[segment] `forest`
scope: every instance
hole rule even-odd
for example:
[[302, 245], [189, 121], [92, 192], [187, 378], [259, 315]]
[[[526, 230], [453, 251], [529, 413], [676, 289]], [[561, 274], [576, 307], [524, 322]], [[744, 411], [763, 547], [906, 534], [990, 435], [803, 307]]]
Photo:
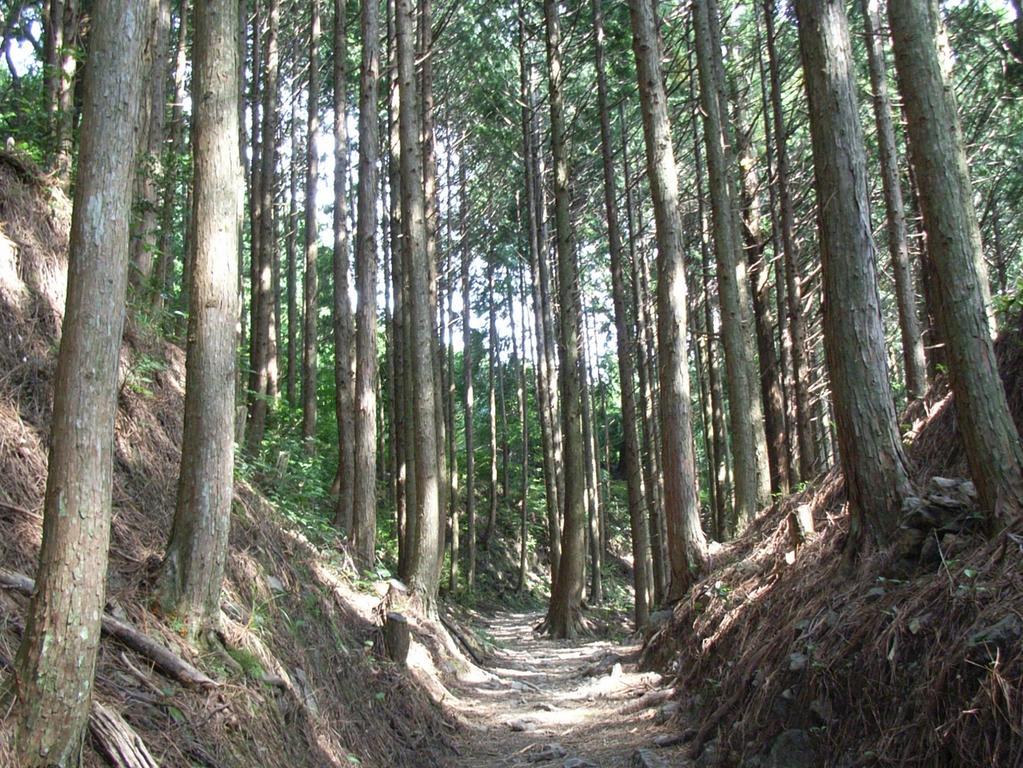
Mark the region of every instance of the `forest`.
[[0, 0], [0, 622], [0, 768], [333, 767], [792, 768], [882, 766], [1023, 766], [1023, 1], [1003, 0]]

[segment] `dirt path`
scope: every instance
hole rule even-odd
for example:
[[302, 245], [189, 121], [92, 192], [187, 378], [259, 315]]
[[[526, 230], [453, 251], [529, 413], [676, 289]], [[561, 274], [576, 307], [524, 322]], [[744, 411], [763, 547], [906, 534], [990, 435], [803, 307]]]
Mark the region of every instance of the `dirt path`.
[[[639, 697], [657, 688], [661, 676], [652, 673], [640, 674], [634, 669], [638, 646], [621, 646], [601, 639], [572, 643], [535, 637], [532, 629], [543, 617], [536, 613], [501, 613], [489, 618], [478, 627], [496, 646], [480, 679], [458, 684], [451, 692], [458, 698], [444, 702], [461, 713], [470, 726], [458, 745], [463, 755], [453, 765], [466, 768], [484, 768], [514, 766], [594, 766], [612, 768], [627, 767], [637, 748], [653, 748], [656, 735], [678, 732], [655, 724], [656, 707], [628, 713]], [[666, 765], [680, 765], [681, 747], [654, 750]], [[612, 654], [622, 657], [618, 667]]]

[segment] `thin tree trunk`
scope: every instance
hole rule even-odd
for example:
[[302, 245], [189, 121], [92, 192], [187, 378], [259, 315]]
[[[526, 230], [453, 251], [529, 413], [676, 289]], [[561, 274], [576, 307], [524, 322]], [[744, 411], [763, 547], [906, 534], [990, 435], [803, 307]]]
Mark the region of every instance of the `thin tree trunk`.
[[739, 252], [740, 245], [730, 170], [732, 154], [726, 123], [728, 113], [720, 83], [720, 48], [714, 44], [717, 24], [717, 7], [711, 0], [695, 0], [694, 5], [694, 28], [707, 159], [718, 282], [729, 401], [730, 428], [734, 471], [735, 507], [741, 525], [748, 525], [770, 498], [770, 476], [763, 425], [764, 416], [756, 381], [749, 287], [746, 265]]
[[376, 1], [362, 4], [361, 33], [363, 46], [360, 82], [358, 219], [356, 237], [358, 306], [357, 310], [354, 473], [353, 504], [353, 532], [358, 562], [365, 568], [371, 568], [375, 562], [377, 483], [377, 409], [376, 398], [377, 376], [377, 167], [379, 148], [378, 82], [379, 78], [379, 10]]
[[923, 397], [926, 387], [926, 364], [916, 305], [915, 293], [909, 259], [907, 227], [905, 217], [895, 137], [892, 120], [878, 0], [860, 0], [860, 7], [864, 20], [865, 41], [872, 89], [880, 166], [886, 206], [888, 245], [891, 258], [902, 343], [906, 391], [911, 400]]
[[808, 482], [818, 469], [811, 423], [812, 416], [809, 394], [809, 375], [806, 362], [807, 347], [801, 283], [798, 267], [799, 263], [795, 240], [795, 221], [794, 206], [789, 188], [787, 135], [782, 103], [780, 68], [775, 41], [775, 0], [764, 0], [766, 36], [771, 85], [771, 102], [777, 153], [777, 185], [781, 214], [781, 228], [788, 313], [788, 327], [794, 374], [794, 391], [796, 426], [799, 460], [799, 478]]
[[[261, 136], [257, 170], [253, 168], [253, 176], [259, 180], [253, 183], [252, 197], [258, 197], [258, 204], [254, 205], [253, 231], [258, 230], [258, 237], [254, 237], [252, 253], [252, 336], [254, 385], [250, 394], [247, 448], [250, 454], [256, 455], [263, 441], [271, 392], [271, 329], [274, 297], [273, 284], [273, 254], [276, 242], [273, 211], [276, 171], [277, 92], [279, 71], [278, 34], [280, 9], [278, 0], [266, 0], [265, 12], [267, 21], [264, 80], [261, 94]], [[256, 127], [254, 118], [254, 136]]]
[[310, 11], [308, 94], [306, 151], [305, 238], [304, 311], [302, 380], [302, 433], [307, 454], [315, 454], [315, 445], [317, 410], [317, 346], [319, 297], [317, 260], [318, 252], [317, 201], [318, 165], [318, 153], [316, 147], [316, 139], [319, 128], [319, 69], [320, 11], [319, 0], [311, 0]]
[[464, 397], [463, 403], [465, 428], [466, 476], [465, 502], [467, 526], [467, 585], [470, 591], [474, 588], [476, 575], [476, 542], [475, 471], [474, 418], [474, 403], [470, 276], [472, 253], [468, 240], [469, 197], [467, 187], [464, 159], [459, 165], [459, 178], [460, 200], [459, 219], [461, 258], [462, 318]]
[[646, 335], [648, 331], [645, 306], [641, 293], [641, 283], [637, 252], [631, 168], [627, 143], [627, 131], [624, 115], [624, 108], [619, 105], [619, 118], [625, 190], [626, 220], [628, 239], [631, 286], [630, 302], [633, 314], [637, 377], [639, 388], [639, 415], [642, 427], [640, 464], [643, 472], [643, 484], [646, 495], [646, 526], [651, 558], [648, 587], [653, 604], [662, 604], [666, 593], [663, 543], [660, 535], [658, 491], [657, 449], [653, 434], [654, 407], [648, 372]]
[[297, 267], [298, 211], [297, 207], [299, 164], [298, 152], [299, 142], [299, 123], [297, 111], [297, 76], [293, 76], [291, 92], [289, 184], [288, 217], [288, 228], [285, 242], [287, 291], [287, 360], [286, 393], [288, 403], [292, 408], [297, 405], [298, 358], [297, 351], [299, 321], [297, 299]]
[[527, 379], [525, 369], [525, 360], [528, 348], [527, 329], [527, 302], [525, 288], [524, 265], [520, 263], [519, 274], [519, 300], [521, 311], [521, 346], [517, 345], [515, 338], [515, 327], [514, 310], [509, 300], [510, 321], [512, 333], [513, 355], [518, 365], [518, 384], [517, 388], [518, 410], [521, 433], [521, 450], [522, 454], [520, 463], [521, 475], [520, 500], [519, 563], [516, 591], [520, 592], [524, 590], [528, 573], [527, 567], [529, 510], [528, 506], [529, 488], [529, 436]]
[[538, 200], [539, 185], [534, 177], [537, 167], [533, 125], [535, 107], [532, 84], [532, 68], [527, 58], [525, 32], [525, 12], [522, 1], [518, 2], [518, 34], [520, 77], [521, 123], [523, 139], [523, 165], [526, 196], [526, 223], [536, 347], [535, 369], [538, 413], [541, 430], [551, 584], [556, 583], [557, 569], [560, 557], [559, 485], [557, 479], [559, 465], [556, 461], [554, 436], [557, 426], [552, 407], [552, 383], [549, 378], [547, 338], [545, 334], [545, 314], [539, 264], [543, 258], [544, 239], [541, 233], [544, 213]]
[[497, 402], [496, 398], [497, 340], [494, 264], [495, 256], [491, 256], [487, 266], [488, 326], [488, 387], [489, 461], [488, 511], [487, 524], [481, 542], [483, 548], [488, 550], [491, 537], [496, 527], [498, 502], [497, 497], [498, 464], [497, 453], [498, 448], [497, 435]]
[[184, 103], [187, 96], [186, 85], [186, 76], [188, 64], [188, 32], [189, 0], [180, 0], [173, 74], [174, 91], [169, 128], [169, 141], [164, 153], [163, 169], [164, 175], [159, 218], [159, 230], [160, 236], [152, 305], [155, 313], [162, 313], [171, 290], [174, 259], [173, 249], [175, 205], [186, 146]]
[[131, 242], [132, 269], [130, 279], [132, 286], [148, 298], [152, 284], [154, 257], [158, 250], [159, 234], [158, 202], [160, 182], [166, 170], [163, 165], [166, 134], [166, 92], [169, 32], [170, 28], [170, 0], [158, 0], [151, 21], [144, 75], [146, 86], [143, 96], [143, 124], [145, 131], [141, 138], [145, 145], [138, 149], [136, 176], [134, 230]]
[[789, 453], [785, 428], [784, 403], [778, 355], [774, 345], [769, 268], [765, 255], [766, 239], [761, 227], [759, 191], [760, 183], [756, 167], [757, 157], [753, 145], [752, 126], [746, 124], [744, 104], [737, 84], [733, 79], [737, 149], [741, 179], [740, 190], [745, 258], [749, 270], [750, 288], [754, 312], [754, 326], [759, 362], [759, 380], [764, 419], [772, 493], [787, 494], [789, 489]]
[[28, 606], [25, 628], [15, 664], [17, 701], [15, 748], [19, 764], [28, 768], [73, 765], [79, 761], [87, 724], [104, 606], [111, 511], [118, 367], [125, 307], [129, 247], [126, 223], [130, 210], [135, 147], [134, 132], [141, 94], [141, 75], [148, 3], [144, 9], [122, 0], [102, 0], [94, 5], [90, 63], [85, 71], [82, 135], [69, 250], [67, 301], [56, 373], [42, 539], [35, 592]]
[[686, 290], [681, 218], [678, 200], [677, 175], [660, 60], [660, 48], [656, 30], [654, 8], [651, 0], [630, 0], [633, 41], [643, 114], [648, 176], [655, 215], [658, 252], [658, 349], [661, 390], [660, 413], [663, 438], [661, 449], [664, 481], [664, 508], [667, 519], [668, 549], [671, 575], [667, 595], [669, 601], [678, 600], [704, 568], [707, 544], [700, 524], [695, 459], [692, 436], [688, 357], [686, 346]]
[[1023, 503], [1023, 450], [1008, 407], [990, 335], [988, 283], [979, 228], [953, 90], [943, 71], [938, 48], [941, 25], [938, 3], [931, 0], [907, 0], [889, 5], [897, 72], [907, 115], [911, 154], [917, 177], [929, 253], [935, 270], [941, 328], [946, 339], [951, 387], [954, 394], [959, 429], [980, 502], [992, 531], [1019, 520]]
[[[364, 548], [367, 543], [355, 533], [353, 514], [354, 485], [358, 476], [355, 456], [356, 430], [355, 423], [363, 404], [357, 404], [353, 371], [353, 319], [349, 296], [350, 280], [349, 232], [347, 218], [349, 151], [347, 120], [347, 0], [334, 0], [333, 112], [334, 168], [333, 252], [332, 256], [333, 286], [332, 318], [333, 322], [335, 410], [338, 433], [338, 493], [334, 517], [335, 526], [344, 531], [355, 545], [356, 562], [360, 568], [372, 568], [373, 552]], [[360, 180], [364, 171], [362, 143], [363, 118], [362, 111], [366, 106], [360, 90]], [[375, 248], [376, 211], [367, 212], [360, 206], [359, 217], [370, 214], [374, 228], [371, 245]], [[366, 49], [377, 57], [375, 38], [364, 47], [364, 66], [368, 60]], [[375, 202], [375, 167], [372, 172], [374, 187], [359, 194], [368, 194]], [[376, 133], [374, 101], [374, 126], [369, 129]], [[375, 252], [369, 256], [375, 265]], [[364, 80], [360, 79], [360, 88], [365, 86]], [[375, 543], [375, 523], [372, 537]], [[369, 384], [375, 387], [375, 380]], [[373, 300], [375, 310], [375, 290]]]
[[875, 250], [869, 218], [866, 161], [860, 130], [851, 47], [844, 4], [841, 0], [798, 0], [799, 39], [810, 111], [822, 263], [824, 343], [851, 519], [848, 554], [854, 557], [888, 543], [899, 523], [903, 499], [910, 489], [886, 363], [885, 341], [875, 269]]

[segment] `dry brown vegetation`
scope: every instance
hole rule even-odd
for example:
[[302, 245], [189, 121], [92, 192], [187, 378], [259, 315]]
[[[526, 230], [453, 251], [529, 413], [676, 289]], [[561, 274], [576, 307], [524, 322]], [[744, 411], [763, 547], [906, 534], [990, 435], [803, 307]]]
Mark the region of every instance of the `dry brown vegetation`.
[[[172, 516], [182, 428], [184, 353], [140, 327], [128, 327], [122, 352], [108, 610], [208, 673], [219, 685], [207, 691], [183, 687], [153, 671], [151, 661], [108, 639], [101, 646], [96, 699], [125, 718], [162, 766], [263, 767], [443, 765], [452, 754], [449, 734], [455, 727], [416, 679], [375, 656], [370, 645], [379, 632], [372, 613], [379, 597], [356, 590], [341, 549], [320, 549], [285, 524], [278, 511], [249, 485], [237, 486], [224, 603], [224, 649], [199, 651], [185, 644], [172, 624], [152, 613], [148, 598]], [[63, 302], [70, 205], [28, 161], [0, 153], [0, 531], [0, 567], [32, 575], [40, 539], [53, 368]], [[8, 672], [19, 643], [26, 598], [0, 589], [0, 666]], [[0, 746], [9, 743], [10, 718], [0, 719]], [[84, 762], [90, 767], [107, 764], [90, 746]], [[13, 758], [0, 747], [0, 765], [13, 765]]]
[[[723, 548], [714, 571], [702, 580], [643, 651], [646, 667], [672, 669], [684, 699], [679, 723], [699, 725], [691, 752], [698, 755], [710, 743], [724, 765], [759, 765], [783, 731], [798, 730], [809, 736], [819, 766], [1018, 766], [1023, 759], [1023, 531], [1006, 531], [991, 541], [965, 521], [906, 535], [896, 547], [851, 567], [842, 550], [848, 530], [843, 486], [835, 469], [804, 491], [773, 506], [739, 540]], [[963, 478], [966, 468], [950, 395], [939, 382], [925, 402], [910, 409], [909, 453], [917, 487], [924, 490], [935, 476]], [[999, 362], [1017, 428], [1023, 423], [1023, 321], [1016, 319], [996, 343]], [[793, 555], [788, 516], [800, 505], [809, 505], [818, 532]]]

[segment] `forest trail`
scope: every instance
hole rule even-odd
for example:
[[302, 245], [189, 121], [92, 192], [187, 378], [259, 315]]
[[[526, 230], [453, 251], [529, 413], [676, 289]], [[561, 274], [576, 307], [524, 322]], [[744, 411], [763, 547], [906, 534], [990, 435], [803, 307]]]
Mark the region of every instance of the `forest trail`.
[[[462, 683], [453, 690], [457, 700], [444, 702], [461, 713], [469, 725], [458, 745], [462, 755], [452, 763], [459, 768], [498, 768], [524, 766], [565, 766], [619, 768], [632, 765], [631, 758], [638, 748], [653, 748], [655, 735], [668, 730], [654, 724], [657, 707], [630, 712], [639, 697], [662, 686], [660, 674], [636, 672], [639, 644], [622, 645], [606, 639], [583, 638], [576, 641], [559, 641], [534, 635], [533, 628], [544, 618], [541, 612], [502, 612], [483, 618], [476, 628], [496, 646], [487, 661], [487, 678], [474, 683]], [[679, 764], [680, 746], [655, 751], [669, 765]]]

